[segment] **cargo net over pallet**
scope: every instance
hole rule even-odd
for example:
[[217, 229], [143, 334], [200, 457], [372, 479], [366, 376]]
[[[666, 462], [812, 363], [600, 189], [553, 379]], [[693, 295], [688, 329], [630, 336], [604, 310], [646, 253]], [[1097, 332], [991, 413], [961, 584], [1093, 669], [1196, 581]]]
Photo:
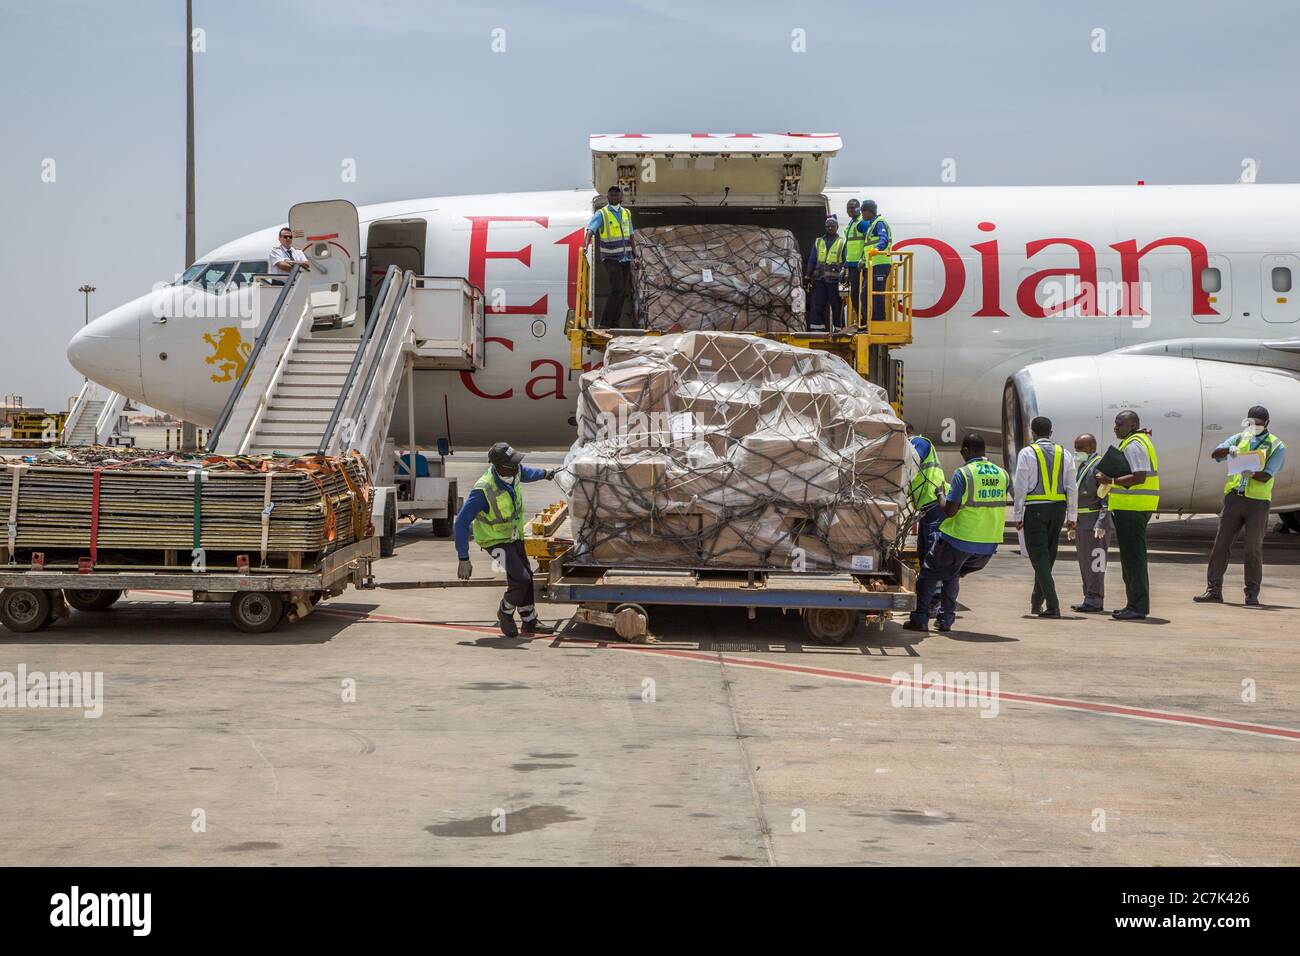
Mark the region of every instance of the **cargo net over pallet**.
[[578, 435], [558, 479], [570, 502], [577, 560], [598, 564], [682, 567], [780, 568], [811, 571], [846, 570], [864, 573], [879, 572], [912, 521], [906, 491], [917, 466], [915, 454], [882, 389], [863, 380], [838, 356], [740, 334], [690, 332], [651, 338], [621, 336], [610, 341], [604, 366], [581, 376], [577, 415]]
[[0, 563], [26, 565], [38, 562], [48, 569], [143, 569], [196, 570], [235, 569], [244, 555], [251, 570], [308, 568], [333, 551], [371, 535], [371, 484], [368, 470], [360, 457], [215, 457], [101, 448], [59, 449], [38, 458], [5, 459], [0, 469], [0, 508], [8, 507], [8, 528]]
[[793, 312], [796, 298], [802, 303], [800, 248], [790, 230], [729, 225], [709, 224], [650, 227], [637, 231], [634, 251], [637, 319], [639, 327], [654, 331], [678, 331], [691, 330], [772, 333], [801, 331], [805, 322]]

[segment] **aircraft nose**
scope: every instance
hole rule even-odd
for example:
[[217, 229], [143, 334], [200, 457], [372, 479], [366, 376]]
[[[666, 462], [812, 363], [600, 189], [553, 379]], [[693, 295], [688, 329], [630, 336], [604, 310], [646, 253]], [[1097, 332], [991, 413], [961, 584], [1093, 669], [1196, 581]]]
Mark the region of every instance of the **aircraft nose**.
[[118, 307], [89, 323], [73, 337], [67, 348], [68, 360], [76, 370], [91, 380], [129, 396], [138, 398], [142, 389], [140, 353], [140, 324], [142, 312], [147, 308], [148, 296]]

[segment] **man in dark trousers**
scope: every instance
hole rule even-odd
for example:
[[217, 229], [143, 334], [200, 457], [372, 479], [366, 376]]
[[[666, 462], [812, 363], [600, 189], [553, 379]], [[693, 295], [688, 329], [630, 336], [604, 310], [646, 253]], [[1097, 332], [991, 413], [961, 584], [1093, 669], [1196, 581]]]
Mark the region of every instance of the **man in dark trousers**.
[[1104, 609], [1105, 578], [1110, 521], [1107, 497], [1099, 495], [1096, 474], [1097, 465], [1100, 460], [1095, 437], [1089, 433], [1082, 433], [1074, 439], [1076, 470], [1075, 479], [1078, 498], [1078, 517], [1076, 547], [1084, 600], [1071, 606], [1074, 611], [1085, 613], [1101, 613]]
[[471, 531], [475, 542], [506, 570], [507, 588], [498, 609], [497, 618], [502, 634], [511, 638], [519, 636], [513, 617], [518, 611], [525, 634], [548, 634], [554, 632], [554, 626], [542, 624], [536, 617], [532, 568], [524, 548], [525, 515], [520, 488], [520, 483], [553, 479], [555, 471], [522, 466], [523, 455], [505, 443], [496, 443], [489, 451], [489, 467], [475, 484], [455, 519], [455, 544], [459, 561], [457, 575], [460, 580], [468, 580], [473, 572], [468, 550]]
[[1275, 477], [1285, 464], [1286, 450], [1284, 443], [1269, 431], [1269, 411], [1259, 404], [1249, 410], [1241, 431], [1222, 442], [1210, 453], [1214, 461], [1222, 462], [1248, 455], [1254, 456], [1249, 468], [1258, 463], [1260, 467], [1254, 470], [1240, 470], [1227, 476], [1224, 488], [1224, 501], [1207, 572], [1207, 589], [1194, 601], [1221, 603], [1223, 580], [1229, 561], [1231, 547], [1239, 533], [1244, 533], [1245, 605], [1258, 607], [1263, 569], [1263, 548]]
[[1150, 600], [1146, 534], [1149, 521], [1158, 506], [1160, 483], [1158, 473], [1158, 456], [1148, 431], [1141, 428], [1139, 416], [1133, 410], [1123, 410], [1115, 418], [1114, 431], [1119, 441], [1118, 449], [1124, 456], [1129, 472], [1113, 479], [1098, 470], [1096, 477], [1099, 484], [1109, 489], [1109, 509], [1116, 535], [1126, 593], [1126, 605], [1112, 612], [1112, 619], [1124, 621], [1145, 619], [1149, 613]]
[[606, 271], [609, 282], [606, 300], [600, 321], [601, 328], [619, 328], [622, 318], [623, 306], [632, 284], [631, 268], [633, 248], [633, 227], [630, 212], [621, 205], [622, 191], [618, 185], [612, 185], [607, 192], [607, 204], [596, 211], [586, 227], [584, 243], [590, 244], [594, 235], [599, 241], [599, 258]]
[[1042, 618], [1059, 619], [1061, 615], [1053, 574], [1062, 528], [1074, 530], [1077, 519], [1077, 486], [1074, 480], [1074, 457], [1060, 445], [1052, 441], [1052, 422], [1044, 416], [1037, 416], [1030, 422], [1033, 442], [1018, 452], [1014, 482], [1014, 502], [1013, 517], [1017, 530], [1022, 532], [1026, 552], [1033, 568], [1035, 581], [1031, 599], [1031, 613]]
[[930, 614], [938, 588], [937, 629], [942, 632], [950, 631], [954, 621], [961, 577], [986, 567], [1003, 538], [1010, 483], [1007, 472], [985, 458], [985, 440], [973, 432], [964, 439], [960, 450], [965, 464], [954, 472], [942, 508], [945, 516], [936, 539], [922, 562], [922, 569], [916, 584], [916, 607], [903, 627], [910, 631], [927, 632]]
[[[806, 271], [811, 287], [811, 304], [808, 314], [809, 331], [824, 332], [842, 329], [844, 324], [843, 307], [839, 286], [845, 263], [845, 239], [838, 234], [838, 221], [832, 216], [825, 219], [825, 233], [816, 239], [810, 252]], [[831, 310], [829, 326], [827, 310]]]

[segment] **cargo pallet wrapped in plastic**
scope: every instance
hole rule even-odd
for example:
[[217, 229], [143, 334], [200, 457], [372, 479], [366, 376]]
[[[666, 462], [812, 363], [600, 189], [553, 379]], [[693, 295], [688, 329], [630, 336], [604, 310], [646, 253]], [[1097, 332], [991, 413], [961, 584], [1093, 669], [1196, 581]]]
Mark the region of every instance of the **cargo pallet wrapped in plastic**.
[[880, 571], [912, 520], [906, 490], [918, 463], [883, 390], [863, 380], [838, 356], [741, 334], [690, 332], [671, 335], [617, 338], [608, 345], [605, 365], [581, 376], [578, 404], [578, 436], [559, 479], [570, 501], [577, 560], [602, 565]]
[[800, 248], [790, 230], [718, 224], [647, 227], [637, 232], [635, 249], [637, 321], [640, 328], [661, 331], [783, 332], [801, 330], [807, 326], [802, 315], [794, 312], [795, 299], [802, 303]]

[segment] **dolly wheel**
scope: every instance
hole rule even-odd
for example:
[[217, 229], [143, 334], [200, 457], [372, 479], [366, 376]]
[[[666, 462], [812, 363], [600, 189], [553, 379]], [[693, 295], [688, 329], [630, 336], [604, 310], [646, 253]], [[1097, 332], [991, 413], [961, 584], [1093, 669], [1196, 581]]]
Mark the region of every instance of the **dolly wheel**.
[[239, 630], [246, 633], [266, 633], [278, 625], [284, 614], [284, 601], [278, 593], [272, 592], [246, 591], [237, 593], [230, 603], [230, 610], [232, 621]]
[[859, 616], [856, 612], [842, 608], [808, 608], [803, 613], [803, 624], [805, 632], [817, 643], [829, 645], [842, 645], [850, 639], [858, 628]]
[[42, 589], [26, 588], [11, 588], [0, 591], [0, 621], [8, 630], [19, 633], [27, 633], [40, 630], [48, 626], [51, 620], [52, 603], [49, 594]]
[[86, 612], [104, 611], [113, 605], [121, 596], [123, 591], [119, 589], [64, 589], [64, 597], [69, 605], [76, 610]]

